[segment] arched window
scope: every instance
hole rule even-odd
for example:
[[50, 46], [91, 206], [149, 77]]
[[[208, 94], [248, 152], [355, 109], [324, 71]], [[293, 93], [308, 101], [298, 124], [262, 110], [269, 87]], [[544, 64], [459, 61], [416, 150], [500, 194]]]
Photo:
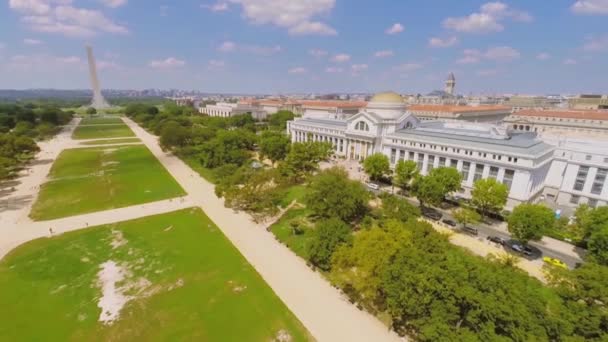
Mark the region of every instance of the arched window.
[[370, 130], [368, 125], [367, 123], [363, 121], [358, 121], [355, 126], [355, 130], [368, 131]]

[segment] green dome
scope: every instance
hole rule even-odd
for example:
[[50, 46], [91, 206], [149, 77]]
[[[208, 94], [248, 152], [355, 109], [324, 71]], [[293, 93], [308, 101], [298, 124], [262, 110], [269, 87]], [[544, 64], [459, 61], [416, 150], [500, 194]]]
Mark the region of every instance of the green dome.
[[373, 96], [370, 102], [392, 103], [404, 103], [404, 100], [402, 96], [394, 92], [383, 92], [377, 94]]

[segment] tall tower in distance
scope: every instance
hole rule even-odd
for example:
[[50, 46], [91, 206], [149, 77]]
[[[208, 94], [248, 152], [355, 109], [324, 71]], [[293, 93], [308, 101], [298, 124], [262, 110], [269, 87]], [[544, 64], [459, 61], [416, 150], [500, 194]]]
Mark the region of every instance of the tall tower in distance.
[[455, 77], [453, 73], [451, 71], [445, 83], [445, 92], [451, 95], [455, 95], [454, 94], [456, 83]]
[[111, 107], [104, 98], [101, 92], [99, 81], [97, 74], [96, 62], [93, 54], [93, 50], [91, 46], [87, 45], [86, 48], [87, 53], [90, 76], [91, 83], [93, 94], [92, 102], [90, 106], [96, 109], [103, 109]]

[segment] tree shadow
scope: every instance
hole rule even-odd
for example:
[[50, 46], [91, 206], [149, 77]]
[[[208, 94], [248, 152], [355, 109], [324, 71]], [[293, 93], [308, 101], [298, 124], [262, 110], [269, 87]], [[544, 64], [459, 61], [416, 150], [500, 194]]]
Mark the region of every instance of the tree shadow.
[[0, 212], [12, 211], [21, 209], [26, 206], [30, 204], [33, 199], [33, 195], [28, 195], [24, 196], [19, 196], [11, 197], [6, 199], [0, 200]]

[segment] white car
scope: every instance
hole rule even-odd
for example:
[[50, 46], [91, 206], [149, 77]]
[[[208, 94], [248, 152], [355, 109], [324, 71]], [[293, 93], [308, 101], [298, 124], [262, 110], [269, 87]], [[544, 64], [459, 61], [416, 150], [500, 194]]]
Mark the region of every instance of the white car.
[[380, 188], [378, 184], [372, 183], [367, 183], [367, 187], [373, 190], [379, 190], [379, 188]]

